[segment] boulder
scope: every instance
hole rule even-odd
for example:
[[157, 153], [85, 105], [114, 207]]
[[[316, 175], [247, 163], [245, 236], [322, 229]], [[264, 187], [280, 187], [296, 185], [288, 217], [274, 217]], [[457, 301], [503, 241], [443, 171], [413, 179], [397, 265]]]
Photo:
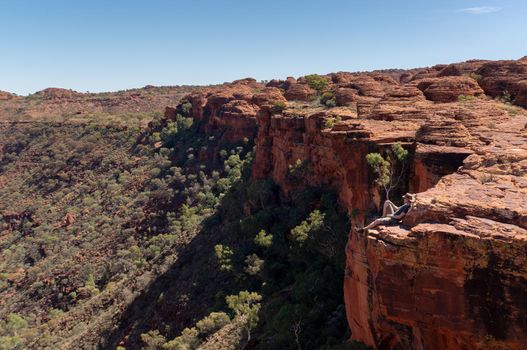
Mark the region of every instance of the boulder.
[[317, 92], [308, 85], [306, 84], [297, 83], [295, 84], [291, 84], [284, 94], [285, 98], [289, 101], [297, 100], [298, 101], [311, 101], [316, 98]]

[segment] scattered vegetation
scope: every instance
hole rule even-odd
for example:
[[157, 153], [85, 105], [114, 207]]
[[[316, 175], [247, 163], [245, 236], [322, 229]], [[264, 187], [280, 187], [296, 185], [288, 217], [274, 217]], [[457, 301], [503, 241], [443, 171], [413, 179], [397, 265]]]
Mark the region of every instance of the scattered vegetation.
[[463, 103], [473, 101], [477, 99], [475, 96], [471, 95], [459, 95], [458, 98], [458, 102]]
[[[76, 339], [79, 347], [91, 340], [85, 335], [93, 329], [110, 330], [116, 325], [112, 315], [125, 309], [119, 328], [138, 332], [129, 338], [130, 344], [141, 343], [144, 349], [194, 349], [225, 327], [241, 327], [244, 342], [257, 338], [257, 349], [343, 349], [348, 347], [349, 334], [343, 304], [344, 250], [350, 225], [347, 214], [339, 208], [335, 194], [317, 188], [301, 187], [287, 199], [282, 197], [273, 181], [251, 181], [252, 143], [246, 140], [234, 145], [221, 144], [221, 135], [204, 135], [188, 116], [179, 115], [168, 124], [155, 117], [149, 131], [123, 125], [38, 125], [10, 133], [0, 161], [0, 175], [9, 180], [0, 191], [0, 225], [9, 238], [0, 241], [0, 294], [9, 295], [23, 278], [28, 288], [8, 302], [15, 312], [0, 321], [0, 349], [60, 347], [65, 339]], [[290, 176], [304, 184], [308, 163], [298, 159], [290, 168]], [[138, 307], [137, 289], [149, 297], [148, 309]], [[190, 249], [179, 270], [173, 266], [182, 252], [182, 246]], [[101, 341], [100, 347], [116, 345], [120, 334], [116, 331], [115, 336]], [[160, 276], [171, 269], [180, 279], [166, 278], [162, 285]], [[126, 321], [139, 316], [143, 323], [126, 328]], [[204, 163], [198, 158], [205, 153], [214, 155]], [[170, 314], [171, 318], [152, 317], [156, 312]], [[62, 322], [76, 323], [74, 328], [62, 328]], [[34, 307], [44, 311], [41, 315], [32, 314]], [[17, 297], [32, 301], [26, 304], [17, 302]], [[31, 167], [23, 166], [23, 162], [33, 162]], [[176, 313], [179, 323], [172, 323]]]
[[[68, 337], [81, 336], [90, 323], [97, 322], [99, 328], [112, 327], [113, 320], [101, 313], [99, 307], [105, 300], [115, 300], [108, 308], [118, 310], [133, 301], [133, 290], [155, 278], [164, 260], [168, 259], [201, 228], [203, 221], [214, 213], [223, 196], [241, 176], [241, 170], [251, 153], [252, 145], [249, 141], [234, 145], [223, 144], [213, 135], [203, 135], [189, 117], [178, 115], [173, 121], [163, 125], [158, 117], [152, 121], [152, 132], [143, 133], [135, 126], [90, 123], [82, 124], [31, 124], [15, 127], [3, 136], [3, 151], [0, 161], [0, 174], [5, 183], [0, 190], [0, 227], [6, 239], [0, 240], [0, 293], [2, 297], [16, 293], [6, 305], [27, 321], [27, 331], [18, 331], [1, 340], [5, 343], [36, 348], [54, 347]], [[61, 318], [79, 318], [75, 330], [55, 328]], [[210, 148], [215, 156], [206, 166], [199, 161], [199, 153]], [[23, 279], [24, 293], [14, 292]], [[157, 343], [155, 334], [150, 334], [149, 343]], [[256, 271], [257, 261], [251, 260], [251, 270]], [[37, 316], [30, 313], [35, 308], [43, 311]], [[81, 316], [83, 312], [90, 312], [90, 317]]]
[[474, 72], [471, 72], [468, 76], [473, 79], [477, 81], [479, 81], [483, 78], [482, 77], [481, 75]]
[[508, 90], [505, 90], [499, 98], [499, 100], [503, 103], [508, 104], [512, 104], [514, 98]]
[[273, 108], [272, 107], [273, 112], [279, 113], [283, 111], [287, 106], [286, 102], [282, 101], [278, 101], [274, 103]]
[[337, 115], [335, 116], [329, 116], [325, 119], [324, 120], [324, 129], [332, 129], [336, 122], [340, 122], [341, 121], [341, 117]]
[[335, 95], [331, 92], [325, 92], [321, 95], [320, 99], [320, 103], [325, 106], [329, 108], [335, 107], [336, 105], [336, 99]]

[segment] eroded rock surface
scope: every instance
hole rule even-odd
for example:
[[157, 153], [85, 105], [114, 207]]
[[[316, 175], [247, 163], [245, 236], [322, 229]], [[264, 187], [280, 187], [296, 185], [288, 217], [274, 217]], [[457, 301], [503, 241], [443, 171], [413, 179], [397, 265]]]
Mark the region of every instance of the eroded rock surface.
[[344, 295], [352, 337], [377, 349], [463, 349], [499, 348], [522, 349], [527, 343], [527, 260], [527, 114], [525, 110], [492, 98], [511, 95], [511, 101], [523, 106], [526, 73], [525, 60], [497, 62], [476, 61], [405, 71], [395, 70], [370, 73], [337, 73], [326, 77], [329, 85], [324, 89], [334, 93], [338, 107], [328, 108], [320, 104], [305, 79], [269, 82], [265, 88], [253, 81], [243, 81], [188, 96], [184, 102], [193, 104], [191, 113], [208, 131], [221, 130], [229, 141], [255, 137], [253, 127], [258, 128], [253, 178], [273, 178], [285, 194], [295, 188], [310, 185], [330, 186], [336, 189], [341, 203], [357, 223], [378, 210], [382, 198], [365, 159], [368, 153], [381, 151], [398, 141], [411, 151], [411, 165], [407, 182], [400, 190], [418, 192], [416, 204], [401, 227], [382, 227], [361, 236], [351, 231], [348, 245]]

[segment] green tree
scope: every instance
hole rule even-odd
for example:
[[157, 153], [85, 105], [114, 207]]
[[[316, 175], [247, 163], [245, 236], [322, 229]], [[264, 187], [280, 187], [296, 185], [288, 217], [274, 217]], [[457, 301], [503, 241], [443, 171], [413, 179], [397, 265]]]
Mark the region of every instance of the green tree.
[[302, 245], [309, 239], [312, 238], [314, 233], [321, 230], [324, 226], [324, 219], [325, 215], [318, 210], [314, 210], [314, 211], [310, 213], [309, 217], [291, 230], [291, 234], [294, 241]]
[[234, 253], [232, 249], [227, 246], [226, 246], [219, 244], [214, 247], [216, 257], [221, 270], [224, 271], [232, 271], [233, 269], [232, 261], [232, 257]]
[[264, 264], [264, 260], [260, 259], [257, 254], [252, 254], [248, 256], [247, 256], [245, 260], [246, 265], [244, 269], [245, 272], [250, 275], [256, 275], [262, 271]]
[[140, 337], [144, 345], [141, 349], [148, 350], [157, 350], [161, 348], [166, 341], [165, 337], [164, 336], [160, 334], [158, 330], [153, 330], [146, 333], [144, 333], [140, 335]]
[[230, 319], [228, 315], [224, 312], [213, 312], [201, 320], [196, 323], [196, 327], [200, 334], [208, 335], [220, 329], [226, 325], [230, 323]]
[[320, 102], [321, 104], [326, 106], [327, 107], [331, 108], [336, 106], [336, 99], [335, 95], [331, 92], [327, 91], [329, 92], [325, 92], [321, 95]]
[[191, 328], [186, 328], [183, 330], [181, 335], [166, 343], [162, 347], [162, 349], [167, 350], [191, 350], [196, 348], [200, 343], [198, 330], [193, 327]]
[[407, 171], [408, 165], [408, 160], [409, 152], [404, 148], [400, 142], [398, 142], [393, 144], [389, 150], [388, 150], [385, 158], [379, 153], [370, 153], [366, 155], [366, 160], [376, 176], [375, 183], [384, 189], [386, 195], [386, 199], [390, 199], [390, 194], [392, 190], [399, 186]]
[[268, 248], [272, 245], [273, 239], [273, 235], [271, 234], [266, 234], [268, 233], [264, 230], [260, 230], [258, 234], [256, 235], [254, 239], [254, 243], [259, 246], [264, 248]]
[[242, 291], [237, 295], [230, 295], [226, 297], [226, 301], [229, 308], [233, 311], [236, 316], [244, 317], [247, 321], [246, 326], [247, 336], [250, 340], [251, 332], [250, 334], [251, 329], [257, 325], [259, 320], [258, 313], [261, 307], [260, 303], [262, 299], [261, 295], [255, 292]]

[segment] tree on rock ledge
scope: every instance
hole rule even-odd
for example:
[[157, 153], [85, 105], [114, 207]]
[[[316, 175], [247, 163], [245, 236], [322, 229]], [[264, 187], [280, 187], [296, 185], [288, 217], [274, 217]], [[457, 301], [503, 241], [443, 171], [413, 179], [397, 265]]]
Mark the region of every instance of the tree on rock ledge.
[[367, 154], [366, 159], [367, 163], [372, 169], [376, 176], [375, 183], [385, 190], [386, 198], [388, 201], [391, 191], [399, 186], [408, 168], [408, 156], [409, 152], [398, 142], [391, 146], [391, 149], [386, 152], [386, 158], [379, 153], [371, 153]]

